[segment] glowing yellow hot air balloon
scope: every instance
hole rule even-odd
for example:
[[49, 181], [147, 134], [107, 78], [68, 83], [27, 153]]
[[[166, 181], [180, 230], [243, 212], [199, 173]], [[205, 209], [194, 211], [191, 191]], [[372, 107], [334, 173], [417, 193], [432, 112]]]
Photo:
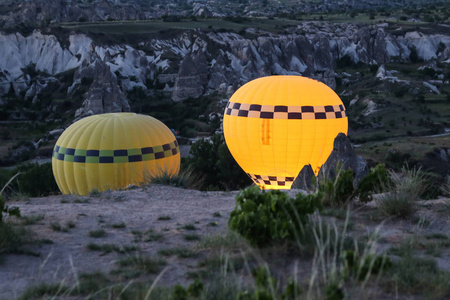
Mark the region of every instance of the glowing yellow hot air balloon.
[[172, 175], [178, 174], [180, 163], [180, 155], [177, 141], [171, 131], [161, 122], [153, 117], [131, 113], [109, 113], [87, 117], [76, 122], [65, 130], [56, 143], [53, 154], [52, 162], [53, 174], [62, 193], [67, 194], [87, 195], [93, 190], [103, 191], [109, 189], [118, 189], [123, 188], [131, 184], [136, 185], [143, 183], [145, 179], [156, 175], [160, 172], [166, 172]]
[[335, 92], [324, 84], [315, 80], [299, 76], [270, 76], [254, 80], [244, 85], [236, 91], [230, 99], [224, 113], [223, 126], [224, 134], [227, 145], [235, 160], [260, 188], [273, 189], [290, 189], [295, 178], [304, 166], [310, 164], [316, 175], [331, 153], [335, 137], [341, 132], [347, 134], [348, 124], [346, 112], [342, 102]]

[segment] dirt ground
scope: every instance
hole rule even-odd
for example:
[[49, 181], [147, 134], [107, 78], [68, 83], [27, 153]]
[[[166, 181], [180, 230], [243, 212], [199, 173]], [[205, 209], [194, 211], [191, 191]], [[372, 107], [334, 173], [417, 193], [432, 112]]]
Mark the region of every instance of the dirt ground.
[[[226, 229], [229, 213], [235, 206], [234, 198], [237, 192], [203, 192], [192, 190], [186, 190], [168, 186], [153, 185], [128, 191], [108, 191], [96, 197], [66, 196], [53, 196], [42, 198], [31, 198], [26, 201], [13, 202], [9, 205], [20, 207], [22, 216], [40, 216], [45, 215], [43, 219], [27, 227], [33, 231], [36, 239], [52, 240], [53, 244], [46, 244], [33, 248], [41, 256], [21, 255], [8, 255], [4, 264], [0, 266], [0, 299], [10, 299], [20, 295], [27, 286], [41, 282], [73, 282], [76, 274], [100, 271], [107, 273], [112, 270], [117, 256], [114, 252], [107, 254], [97, 251], [90, 251], [85, 247], [90, 243], [124, 245], [138, 244], [140, 251], [149, 254], [156, 254], [158, 250], [178, 246], [189, 245], [193, 243], [185, 240], [182, 235], [191, 231], [201, 236], [218, 233]], [[185, 265], [177, 263], [171, 264], [161, 279], [162, 284], [176, 283], [188, 267], [190, 261], [184, 261]], [[144, 232], [150, 229], [163, 234], [163, 238], [156, 242], [134, 242], [137, 236], [131, 232]], [[69, 221], [76, 225], [65, 232], [52, 230], [52, 224], [58, 223], [64, 228]], [[90, 237], [89, 231], [103, 229], [107, 232], [105, 237], [97, 238]], [[185, 224], [192, 224], [197, 228], [195, 231], [182, 229]], [[171, 220], [157, 220], [161, 216], [169, 216]], [[114, 224], [125, 224], [125, 228], [114, 228]], [[220, 218], [212, 215], [219, 212]], [[215, 222], [219, 226], [209, 226]]]
[[[102, 272], [107, 274], [116, 268], [116, 260], [125, 255], [114, 252], [91, 251], [87, 247], [88, 243], [105, 244], [114, 244], [120, 246], [136, 245], [141, 253], [156, 257], [159, 250], [177, 247], [195, 247], [197, 240], [187, 240], [185, 235], [197, 235], [199, 239], [226, 232], [229, 214], [234, 208], [237, 191], [227, 192], [203, 192], [159, 185], [151, 185], [144, 188], [137, 188], [126, 191], [110, 191], [94, 196], [53, 196], [42, 198], [34, 198], [8, 203], [12, 206], [18, 206], [23, 217], [37, 220], [34, 224], [26, 225], [33, 233], [34, 239], [48, 241], [31, 246], [31, 250], [40, 256], [8, 254], [0, 268], [0, 299], [13, 299], [21, 295], [27, 287], [43, 282], [64, 282], [69, 285], [74, 284], [78, 275], [83, 273]], [[449, 203], [450, 199], [421, 201], [415, 220], [393, 218], [382, 221], [373, 217], [375, 208], [373, 203], [355, 208], [352, 213], [352, 229], [356, 236], [362, 236], [374, 230], [381, 224], [379, 250], [384, 251], [393, 246], [398, 246], [403, 239], [414, 234], [442, 233], [447, 235], [450, 231], [450, 210], [442, 213], [442, 208]], [[200, 252], [199, 256], [180, 260], [176, 257], [164, 258], [168, 261], [167, 268], [158, 284], [165, 285], [185, 284], [189, 282], [185, 275], [189, 271], [195, 270], [204, 255]], [[436, 259], [440, 268], [450, 271], [450, 249], [444, 249]], [[149, 230], [160, 235], [158, 239], [147, 241], [139, 235]], [[95, 238], [90, 236], [90, 232], [101, 229], [107, 233], [104, 237]], [[294, 196], [298, 191], [289, 191], [290, 196]]]

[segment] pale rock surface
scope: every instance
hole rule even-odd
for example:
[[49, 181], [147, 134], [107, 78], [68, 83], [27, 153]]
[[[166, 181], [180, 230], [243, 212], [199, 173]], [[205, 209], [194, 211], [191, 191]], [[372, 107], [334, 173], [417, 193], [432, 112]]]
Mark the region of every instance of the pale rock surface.
[[[38, 71], [45, 72], [52, 76], [74, 69], [73, 85], [68, 89], [69, 94], [75, 91], [83, 78], [93, 79], [98, 58], [93, 55], [94, 52], [110, 70], [120, 75], [120, 91], [123, 93], [135, 87], [147, 89], [145, 83], [159, 81], [167, 91], [172, 90], [172, 98], [176, 101], [181, 101], [189, 97], [198, 97], [205, 94], [217, 91], [224, 93], [224, 83], [227, 88], [227, 94], [249, 81], [259, 77], [278, 74], [307, 76], [321, 81], [335, 89], [335, 61], [347, 54], [354, 63], [385, 64], [395, 55], [404, 60], [409, 60], [410, 47], [416, 46], [419, 58], [426, 60], [438, 58], [440, 62], [450, 60], [450, 35], [411, 32], [398, 36], [386, 32], [383, 26], [376, 25], [336, 24], [325, 22], [304, 22], [286, 34], [274, 34], [251, 28], [246, 29], [246, 32], [259, 36], [255, 38], [248, 38], [232, 32], [206, 32], [199, 30], [181, 33], [175, 37], [155, 39], [139, 43], [146, 52], [135, 49], [128, 45], [96, 45], [88, 36], [81, 34], [71, 34], [63, 44], [54, 35], [46, 35], [37, 31], [26, 37], [19, 34], [0, 34], [0, 86], [0, 95], [7, 93], [11, 82], [17, 95], [37, 87], [31, 87], [32, 82], [23, 75], [22, 69], [30, 64], [35, 64]], [[110, 16], [120, 18], [119, 13], [108, 12], [108, 5], [100, 2], [96, 6], [98, 19]], [[398, 80], [386, 71], [379, 70], [378, 77], [394, 81]], [[63, 9], [58, 20], [66, 18], [70, 13]], [[446, 47], [436, 56], [437, 48], [441, 42]], [[31, 6], [26, 6], [30, 11], [29, 17], [37, 17]], [[52, 0], [56, 6], [60, 0]], [[35, 94], [33, 90], [27, 94]], [[73, 11], [74, 16], [78, 13]]]
[[423, 82], [423, 85], [428, 88], [429, 88], [429, 90], [437, 94], [440, 94], [440, 92], [437, 87], [427, 82]]
[[208, 81], [207, 60], [202, 50], [192, 54], [186, 55], [181, 63], [179, 71], [179, 75], [175, 82], [175, 84], [172, 95], [172, 99], [177, 102], [177, 101], [181, 101], [190, 97], [196, 98], [202, 95], [204, 91], [204, 87]]
[[120, 112], [126, 112], [130, 111], [130, 107], [123, 93], [118, 86], [116, 77], [105, 63], [99, 61], [95, 64], [94, 73], [94, 78], [81, 108], [76, 111], [75, 117], [80, 117], [103, 113]]

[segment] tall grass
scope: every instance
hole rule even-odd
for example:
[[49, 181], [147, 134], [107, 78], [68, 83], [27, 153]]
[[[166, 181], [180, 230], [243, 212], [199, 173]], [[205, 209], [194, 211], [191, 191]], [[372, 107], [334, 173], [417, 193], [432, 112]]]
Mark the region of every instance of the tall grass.
[[392, 171], [389, 172], [389, 182], [383, 186], [384, 193], [380, 195], [376, 201], [378, 209], [385, 215], [396, 216], [405, 218], [413, 215], [416, 210], [416, 203], [422, 193], [427, 189], [426, 180], [426, 174], [419, 168], [415, 168], [409, 169], [407, 166], [402, 168], [401, 172], [397, 173]]
[[14, 180], [15, 178], [21, 174], [19, 171], [18, 173], [11, 177], [5, 184], [0, 191], [0, 197], [4, 197], [4, 193], [5, 191], [10, 185]]
[[21, 227], [16, 227], [11, 224], [4, 222], [3, 218], [3, 214], [18, 216], [20, 216], [20, 210], [16, 207], [8, 207], [5, 203], [5, 199], [3, 193], [13, 181], [21, 173], [17, 173], [16, 175], [12, 176], [0, 191], [0, 255], [4, 253], [16, 252], [19, 251], [22, 245], [28, 238], [28, 231]]
[[442, 192], [444, 196], [450, 197], [450, 176], [447, 176], [446, 181], [441, 187], [441, 192]]
[[376, 255], [376, 248], [378, 237], [377, 233], [381, 227], [380, 225], [374, 233], [370, 235], [368, 240], [363, 246], [354, 239], [349, 239], [347, 232], [349, 225], [350, 213], [347, 211], [347, 216], [341, 230], [339, 230], [335, 223], [331, 223], [327, 222], [325, 226], [320, 216], [316, 216], [313, 222], [317, 225], [310, 227], [314, 236], [315, 242], [315, 248], [311, 272], [306, 299], [345, 299], [343, 298], [354, 299], [358, 298], [363, 295], [367, 296], [369, 292], [367, 288], [368, 283], [377, 282], [382, 271], [390, 265], [389, 260], [385, 257]]
[[188, 168], [186, 169], [182, 169], [177, 175], [169, 174], [167, 170], [161, 169], [152, 173], [150, 172], [145, 172], [144, 177], [144, 182], [148, 182], [165, 185], [169, 185], [178, 187], [182, 187], [188, 189], [200, 189], [203, 185], [204, 179], [201, 175], [196, 174], [192, 168]]

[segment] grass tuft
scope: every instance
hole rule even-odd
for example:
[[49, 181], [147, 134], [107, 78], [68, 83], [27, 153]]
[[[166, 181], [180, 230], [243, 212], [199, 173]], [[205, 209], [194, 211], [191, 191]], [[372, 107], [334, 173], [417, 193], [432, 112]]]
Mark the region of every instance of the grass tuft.
[[161, 267], [167, 264], [167, 262], [159, 258], [155, 259], [147, 257], [140, 255], [133, 255], [135, 256], [130, 256], [122, 259], [117, 262], [121, 267], [131, 267], [138, 270], [142, 271], [146, 273], [153, 274], [158, 273], [161, 269]]
[[89, 203], [89, 199], [79, 198], [78, 198], [74, 200], [73, 203], [82, 204]]
[[120, 229], [125, 228], [126, 228], [126, 224], [123, 222], [119, 223], [112, 224], [112, 228]]
[[69, 221], [66, 223], [66, 227], [70, 229], [72, 229], [76, 227], [76, 225], [73, 221]]
[[101, 238], [106, 236], [106, 231], [103, 229], [99, 229], [97, 230], [93, 230], [89, 232], [89, 236], [95, 238]]
[[402, 259], [396, 264], [394, 266], [391, 273], [385, 278], [384, 287], [393, 292], [398, 290], [398, 291], [409, 294], [417, 294], [425, 296], [428, 299], [443, 299], [449, 292], [450, 273], [439, 270], [434, 259], [417, 257], [409, 254], [402, 257]]
[[158, 241], [164, 238], [163, 234], [155, 232], [151, 229], [149, 229], [149, 230], [145, 232], [144, 242], [147, 242]]
[[169, 174], [166, 170], [161, 170], [155, 174], [150, 174], [148, 171], [145, 175], [145, 181], [158, 184], [169, 185], [178, 187], [182, 187], [186, 189], [197, 189], [197, 190], [201, 188], [204, 180], [202, 176], [197, 175], [192, 169], [188, 168], [180, 171], [178, 175]]
[[209, 235], [205, 236], [196, 246], [200, 249], [214, 249], [218, 250], [223, 249], [232, 250], [236, 248], [248, 249], [250, 247], [245, 239], [241, 237], [238, 233], [234, 231], [228, 230], [225, 234]]
[[43, 220], [45, 216], [44, 214], [41, 214], [37, 215], [23, 216], [21, 217], [22, 221], [22, 224], [25, 225], [32, 225], [37, 223], [38, 222]]
[[70, 290], [68, 287], [63, 285], [62, 283], [50, 284], [41, 283], [41, 284], [27, 288], [25, 292], [17, 299], [20, 300], [43, 299], [47, 299], [48, 296], [52, 296], [51, 298], [58, 296], [61, 296], [67, 294]]
[[446, 177], [446, 181], [443, 185], [442, 183], [441, 189], [441, 193], [442, 192], [444, 196], [450, 197], [450, 176], [448, 176]]
[[50, 228], [54, 231], [61, 231], [62, 229], [61, 225], [57, 222], [53, 222], [50, 224]]
[[164, 221], [171, 220], [171, 217], [167, 215], [163, 215], [159, 216], [157, 220], [160, 221]]
[[9, 223], [0, 222], [0, 255], [4, 253], [9, 253], [20, 252], [22, 246], [30, 240], [29, 235], [30, 237], [29, 231], [22, 227], [17, 227]]
[[181, 229], [190, 230], [197, 230], [197, 229], [194, 224], [187, 224], [182, 227], [181, 228]]
[[396, 216], [406, 218], [412, 216], [416, 210], [416, 203], [420, 195], [424, 192], [427, 187], [425, 183], [426, 174], [422, 172], [420, 168], [416, 169], [417, 168], [410, 169], [404, 166], [401, 173], [390, 172], [390, 182], [383, 187], [386, 192], [382, 194], [376, 201], [379, 211], [385, 215], [392, 216]]
[[186, 234], [182, 236], [184, 237], [183, 238], [187, 241], [197, 241], [201, 240], [201, 237], [199, 235], [195, 234]]
[[139, 250], [138, 249], [138, 247], [134, 245], [128, 245], [120, 246], [112, 244], [104, 244], [100, 245], [95, 243], [89, 243], [86, 248], [92, 251], [102, 251], [105, 253], [117, 252], [118, 253], [127, 253], [131, 252]]
[[180, 258], [189, 258], [194, 257], [198, 254], [188, 248], [184, 247], [178, 247], [176, 248], [172, 248], [159, 250], [158, 253], [159, 255], [166, 256], [171, 256], [175, 255], [179, 257]]

